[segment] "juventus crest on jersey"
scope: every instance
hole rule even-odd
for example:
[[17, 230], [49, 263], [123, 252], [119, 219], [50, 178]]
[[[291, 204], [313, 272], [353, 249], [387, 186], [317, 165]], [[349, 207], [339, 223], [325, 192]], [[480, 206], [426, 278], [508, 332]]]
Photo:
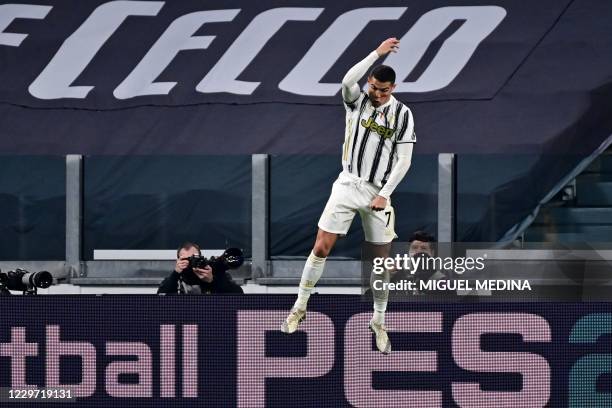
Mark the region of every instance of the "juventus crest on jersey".
[[380, 187], [384, 185], [397, 160], [397, 144], [406, 143], [416, 143], [416, 138], [412, 114], [409, 108], [392, 96], [387, 103], [378, 107], [372, 105], [366, 93], [361, 92], [360, 96], [353, 103], [344, 103], [346, 110], [346, 129], [342, 156], [343, 169]]

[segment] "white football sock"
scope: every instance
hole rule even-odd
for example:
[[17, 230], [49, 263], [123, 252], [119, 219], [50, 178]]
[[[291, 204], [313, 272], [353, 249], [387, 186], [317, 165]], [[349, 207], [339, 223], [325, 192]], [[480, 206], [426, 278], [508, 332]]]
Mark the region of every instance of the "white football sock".
[[374, 303], [374, 311], [373, 316], [371, 320], [371, 322], [376, 324], [379, 325], [383, 325], [384, 323], [384, 318], [387, 305], [387, 301], [377, 300], [375, 298]]
[[[380, 325], [384, 325], [384, 317], [387, 306], [389, 293], [388, 288], [386, 285], [390, 280], [390, 274], [386, 269], [382, 274], [378, 275], [374, 274], [371, 275], [371, 285], [373, 297], [373, 304], [374, 312], [372, 317], [371, 322]], [[373, 281], [377, 279], [382, 280], [383, 284], [383, 289], [378, 290], [374, 289]]]
[[318, 257], [311, 252], [304, 266], [298, 293], [298, 297], [293, 307], [302, 310], [306, 309], [308, 300], [313, 290], [323, 271], [326, 258], [322, 258]]

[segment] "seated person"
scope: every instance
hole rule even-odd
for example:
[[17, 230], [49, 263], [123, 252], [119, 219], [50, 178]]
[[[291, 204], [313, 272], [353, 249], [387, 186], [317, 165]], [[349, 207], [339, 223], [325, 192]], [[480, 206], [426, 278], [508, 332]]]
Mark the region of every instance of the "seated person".
[[[418, 257], [429, 258], [435, 256], [435, 247], [436, 241], [434, 236], [424, 231], [417, 230], [413, 233], [409, 240], [408, 255], [412, 258]], [[397, 284], [403, 281], [417, 281], [422, 280], [426, 281], [430, 279], [440, 279], [445, 276], [440, 272], [435, 270], [420, 269], [416, 271], [412, 271], [408, 269], [397, 269], [393, 267], [387, 269], [389, 275], [388, 279], [389, 283]], [[406, 297], [406, 293], [402, 291], [392, 292], [389, 295], [391, 299], [401, 299]], [[372, 288], [370, 287], [365, 291], [364, 295], [369, 299], [372, 295]], [[419, 289], [410, 294], [424, 294]]]
[[171, 275], [170, 275], [162, 281], [158, 289], [158, 294], [205, 294], [228, 293], [243, 293], [242, 288], [233, 281], [227, 272], [227, 269], [220, 263], [215, 262], [203, 268], [191, 268], [189, 265], [189, 257], [193, 255], [201, 255], [200, 247], [196, 244], [191, 242], [185, 242], [177, 251], [177, 258], [175, 268]]
[[[419, 230], [413, 233], [409, 241], [408, 253], [411, 258], [419, 257], [428, 258], [434, 257], [435, 251], [434, 247], [436, 241], [434, 236], [424, 231]], [[417, 281], [422, 280], [426, 281], [430, 279], [440, 279], [445, 276], [440, 271], [424, 268], [424, 269], [413, 271], [412, 278]], [[421, 293], [419, 290], [415, 293]]]
[[413, 233], [409, 241], [409, 255], [413, 257], [418, 254], [426, 254], [431, 257], [435, 256], [434, 255], [434, 250], [435, 240], [434, 236], [424, 231], [418, 230]]

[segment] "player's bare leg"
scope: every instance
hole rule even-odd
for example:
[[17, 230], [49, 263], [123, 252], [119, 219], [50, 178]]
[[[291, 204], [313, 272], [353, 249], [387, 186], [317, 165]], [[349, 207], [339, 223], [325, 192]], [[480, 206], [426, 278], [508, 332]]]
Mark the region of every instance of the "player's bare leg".
[[306, 309], [308, 300], [313, 290], [323, 271], [326, 258], [331, 251], [337, 240], [337, 234], [328, 232], [319, 228], [314, 247], [305, 264], [302, 275], [298, 293], [298, 297], [290, 313], [281, 326], [281, 331], [288, 334], [295, 332], [302, 321], [306, 319]]
[[[374, 313], [369, 325], [370, 329], [376, 337], [376, 344], [379, 351], [388, 355], [391, 351], [391, 344], [387, 334], [384, 319], [384, 315], [387, 307], [388, 299], [388, 290], [386, 286], [382, 289], [375, 289], [374, 280], [381, 280], [385, 283], [389, 283], [389, 271], [385, 270], [381, 275], [371, 273], [370, 284], [373, 296], [374, 308]], [[366, 247], [368, 260], [380, 257], [388, 257], [391, 248], [391, 244], [376, 245], [367, 243]]]

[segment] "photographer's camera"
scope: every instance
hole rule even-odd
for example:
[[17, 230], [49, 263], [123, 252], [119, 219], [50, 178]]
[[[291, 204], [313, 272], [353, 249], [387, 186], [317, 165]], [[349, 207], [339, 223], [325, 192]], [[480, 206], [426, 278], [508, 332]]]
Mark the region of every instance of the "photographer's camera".
[[51, 273], [47, 271], [31, 272], [18, 268], [7, 273], [0, 272], [0, 289], [3, 294], [10, 294], [9, 290], [16, 291], [21, 291], [25, 294], [36, 294], [38, 288], [47, 288], [51, 286], [53, 282], [53, 277]]

